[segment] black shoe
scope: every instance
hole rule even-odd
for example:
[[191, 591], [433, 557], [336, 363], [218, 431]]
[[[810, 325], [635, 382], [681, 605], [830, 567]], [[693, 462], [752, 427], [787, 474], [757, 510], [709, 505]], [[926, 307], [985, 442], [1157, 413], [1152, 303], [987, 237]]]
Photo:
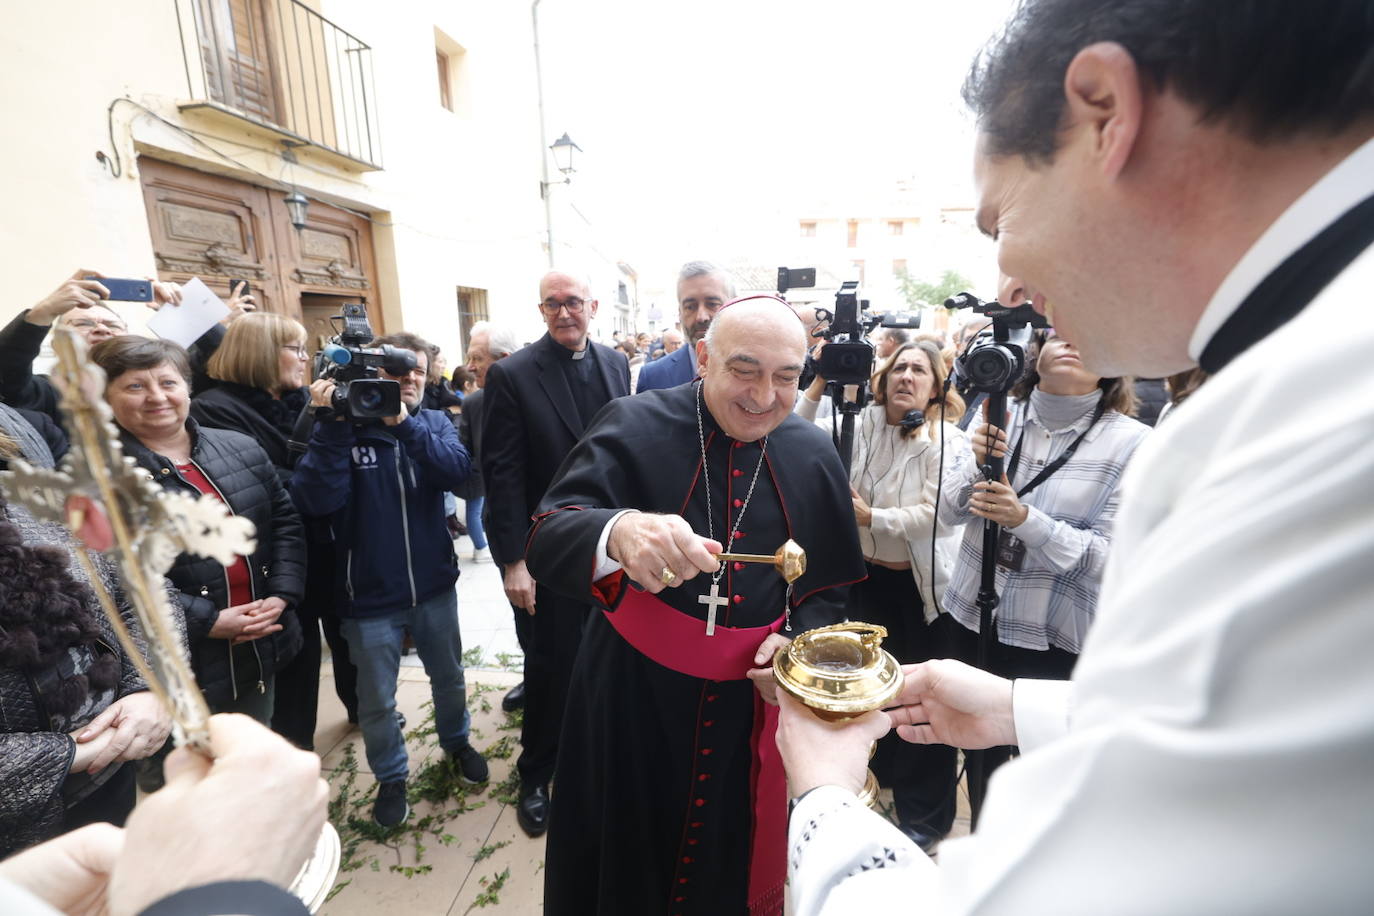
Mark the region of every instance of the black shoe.
[[943, 837], [935, 833], [929, 833], [924, 825], [918, 826], [907, 824], [901, 824], [898, 828], [927, 855], [932, 855], [935, 851]]
[[406, 796], [406, 784], [404, 779], [379, 783], [378, 793], [373, 809], [373, 820], [382, 827], [391, 828], [403, 823], [408, 817], [410, 811]]
[[522, 829], [531, 837], [538, 837], [545, 833], [548, 826], [549, 800], [547, 787], [542, 785], [531, 788], [522, 785], [517, 810], [517, 820]]
[[517, 709], [523, 708], [525, 701], [525, 685], [523, 681], [510, 690], [503, 698], [501, 702], [502, 709], [507, 712], [512, 712]]
[[487, 782], [489, 778], [489, 767], [482, 755], [468, 742], [460, 747], [447, 752], [449, 757], [457, 764], [464, 782], [471, 784], [478, 784]]

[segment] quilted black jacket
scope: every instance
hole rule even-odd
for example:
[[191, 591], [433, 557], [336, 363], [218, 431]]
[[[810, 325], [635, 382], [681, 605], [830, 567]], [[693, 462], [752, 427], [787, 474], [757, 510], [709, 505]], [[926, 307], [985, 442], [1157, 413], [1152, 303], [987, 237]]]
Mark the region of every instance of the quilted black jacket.
[[[263, 679], [284, 667], [301, 648], [302, 634], [294, 609], [303, 596], [305, 576], [302, 523], [268, 456], [252, 439], [240, 433], [201, 427], [189, 417], [186, 423], [192, 438], [191, 460], [218, 489], [235, 515], [247, 518], [255, 524], [257, 548], [249, 559], [253, 599], [278, 596], [288, 604], [280, 619], [283, 629], [274, 634], [234, 646], [229, 641], [208, 636], [220, 610], [229, 605], [227, 578], [223, 566], [213, 559], [182, 553], [166, 576], [178, 591], [185, 617], [193, 668], [199, 685], [213, 711], [228, 703], [245, 690], [260, 690]], [[122, 432], [123, 450], [167, 490], [199, 495], [199, 491], [179, 474], [173, 461], [148, 449], [128, 432]]]

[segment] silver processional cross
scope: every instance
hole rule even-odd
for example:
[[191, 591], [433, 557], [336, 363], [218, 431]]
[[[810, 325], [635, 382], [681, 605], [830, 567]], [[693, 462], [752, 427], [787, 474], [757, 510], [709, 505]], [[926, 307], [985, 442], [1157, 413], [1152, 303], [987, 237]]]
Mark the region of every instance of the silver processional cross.
[[708, 606], [706, 626], [705, 632], [708, 637], [714, 635], [718, 607], [728, 605], [729, 599], [719, 593], [719, 581], [713, 581], [709, 595], [702, 595], [698, 597], [698, 603]]

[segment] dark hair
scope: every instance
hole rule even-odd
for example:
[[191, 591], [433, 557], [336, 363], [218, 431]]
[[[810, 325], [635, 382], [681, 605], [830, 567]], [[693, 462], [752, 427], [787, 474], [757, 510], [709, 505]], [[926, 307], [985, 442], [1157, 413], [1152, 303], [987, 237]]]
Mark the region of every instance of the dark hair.
[[133, 335], [123, 335], [107, 339], [95, 345], [90, 352], [90, 359], [104, 370], [109, 385], [127, 371], [153, 369], [169, 362], [182, 376], [189, 386], [191, 379], [191, 371], [186, 350], [176, 343], [167, 340], [146, 338]]
[[451, 375], [452, 386], [454, 390], [462, 391], [468, 382], [475, 381], [475, 375], [464, 366], [457, 366], [453, 368]]
[[1029, 164], [1050, 162], [1056, 152], [1065, 102], [1064, 79], [1069, 63], [1082, 48], [1099, 41], [1122, 44], [1155, 90], [1169, 89], [1198, 109], [1203, 123], [1223, 123], [1254, 142], [1265, 143], [1303, 133], [1332, 136], [1374, 115], [1374, 6], [1366, 0], [1216, 2], [1212, 0], [1023, 0], [1005, 29], [978, 54], [963, 86], [962, 96], [975, 115], [991, 156], [1021, 155]]
[[388, 345], [411, 350], [418, 355], [422, 353], [426, 355], [427, 363], [426, 369], [428, 378], [428, 368], [434, 363], [433, 355], [439, 349], [417, 335], [407, 332], [399, 332], [376, 337], [370, 342], [369, 347], [377, 347]]
[[[1134, 376], [1122, 376], [1110, 378], [1099, 378], [1098, 387], [1103, 393], [1102, 397], [1107, 409], [1116, 411], [1127, 416], [1134, 416], [1138, 406], [1134, 391]], [[1041, 379], [1038, 372], [1037, 365], [1041, 350], [1046, 339], [1045, 331], [1035, 331], [1027, 351], [1027, 368], [1025, 373], [1015, 384], [1010, 392], [1015, 400], [1025, 400], [1036, 387]]]

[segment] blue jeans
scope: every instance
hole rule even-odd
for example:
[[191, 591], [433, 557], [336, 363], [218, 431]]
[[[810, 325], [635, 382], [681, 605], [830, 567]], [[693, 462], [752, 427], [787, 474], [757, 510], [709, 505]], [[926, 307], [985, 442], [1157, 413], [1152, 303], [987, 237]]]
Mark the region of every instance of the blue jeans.
[[408, 774], [408, 759], [403, 736], [394, 714], [397, 682], [404, 633], [408, 628], [431, 684], [439, 744], [447, 751], [453, 751], [468, 743], [470, 719], [466, 704], [464, 670], [461, 661], [462, 650], [455, 591], [450, 589], [415, 606], [376, 616], [341, 619], [341, 630], [348, 644], [350, 657], [358, 671], [358, 716], [370, 768], [378, 782], [404, 780]]
[[465, 524], [475, 549], [484, 549], [489, 545], [482, 524], [482, 512], [485, 501], [485, 496], [465, 500]]

